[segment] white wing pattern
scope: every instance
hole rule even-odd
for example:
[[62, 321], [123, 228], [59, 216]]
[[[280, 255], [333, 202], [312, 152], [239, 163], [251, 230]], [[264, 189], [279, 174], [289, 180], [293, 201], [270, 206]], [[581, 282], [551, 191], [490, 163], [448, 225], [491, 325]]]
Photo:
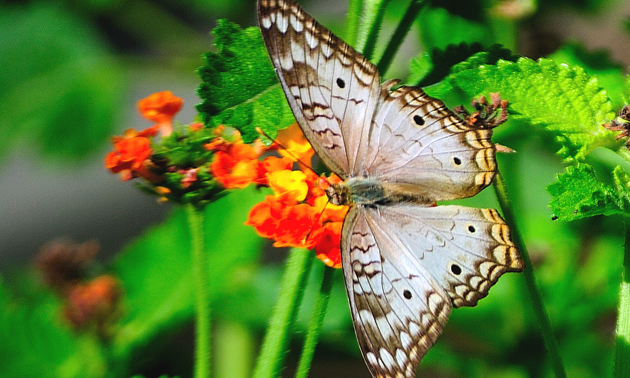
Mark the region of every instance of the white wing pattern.
[[367, 172], [371, 176], [376, 177], [401, 191], [413, 193], [428, 198], [432, 202], [469, 197], [474, 195], [491, 183], [496, 167], [494, 155], [494, 146], [490, 139], [493, 131], [486, 129], [475, 129], [467, 125], [449, 110], [441, 101], [429, 97], [419, 88], [403, 86], [395, 90], [390, 90], [397, 81], [388, 81], [382, 87], [380, 101], [372, 121], [369, 143], [364, 146], [368, 151], [359, 171], [353, 172], [355, 176], [360, 176]]
[[438, 100], [429, 97], [419, 88], [403, 86], [393, 89], [397, 81], [380, 84], [380, 77], [375, 66], [307, 14], [292, 0], [259, 0], [258, 15], [264, 41], [290, 106], [305, 135], [319, 156], [329, 168], [347, 182], [335, 190], [346, 190], [350, 195], [341, 197], [350, 208], [343, 225], [341, 244], [343, 272], [355, 329], [360, 347], [371, 374], [375, 377], [414, 377], [419, 362], [440, 334], [453, 306], [475, 306], [504, 272], [521, 270], [525, 267], [510, 237], [509, 228], [495, 210], [435, 205], [437, 201], [471, 197], [490, 184], [496, 171], [495, 148], [491, 140], [492, 130], [474, 128], [464, 123]]
[[350, 209], [345, 219], [342, 235], [342, 256], [344, 276], [356, 334], [362, 353], [370, 371], [374, 377], [415, 377], [415, 372], [420, 360], [434, 343], [441, 332], [451, 311], [451, 303], [445, 291], [410, 249], [400, 248], [406, 243], [395, 234], [389, 234], [388, 229], [378, 218], [376, 211], [356, 206]]
[[294, 115], [314, 149], [327, 166], [345, 179], [359, 159], [359, 149], [366, 144], [369, 127], [380, 95], [380, 77], [375, 66], [327, 29], [320, 25], [293, 2], [278, 0], [260, 0], [259, 5], [259, 21], [264, 41]]

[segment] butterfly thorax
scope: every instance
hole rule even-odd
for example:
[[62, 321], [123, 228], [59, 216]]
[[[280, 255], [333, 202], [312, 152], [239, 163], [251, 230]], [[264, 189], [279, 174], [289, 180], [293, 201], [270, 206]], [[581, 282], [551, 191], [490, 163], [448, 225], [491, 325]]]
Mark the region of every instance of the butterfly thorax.
[[327, 190], [327, 194], [331, 203], [335, 205], [344, 205], [349, 206], [354, 204], [361, 205], [389, 205], [402, 202], [431, 205], [435, 202], [421, 195], [410, 191], [401, 190], [404, 185], [397, 184], [372, 178], [366, 178], [356, 177], [337, 184], [331, 184]]

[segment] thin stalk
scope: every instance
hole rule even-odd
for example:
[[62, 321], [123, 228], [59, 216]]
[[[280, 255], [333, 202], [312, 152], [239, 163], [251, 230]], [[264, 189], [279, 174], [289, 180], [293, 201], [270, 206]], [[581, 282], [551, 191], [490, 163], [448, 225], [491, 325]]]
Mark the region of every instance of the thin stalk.
[[333, 279], [336, 269], [326, 267], [323, 276], [319, 295], [318, 295], [308, 329], [307, 334], [295, 376], [297, 378], [306, 378], [310, 369], [314, 353], [322, 326], [330, 296], [333, 283]]
[[270, 321], [256, 365], [253, 376], [255, 378], [279, 378], [289, 340], [289, 334], [295, 321], [302, 299], [314, 255], [312, 252], [302, 249], [292, 248], [286, 264], [286, 269], [282, 279], [279, 296]]
[[386, 73], [396, 53], [410, 29], [413, 23], [420, 11], [426, 3], [426, 0], [412, 0], [403, 17], [398, 25], [387, 46], [377, 65], [378, 70], [382, 76]]
[[363, 0], [350, 0], [349, 5], [345, 26], [344, 39], [349, 45], [354, 46], [356, 45], [360, 20], [363, 4]]
[[526, 266], [523, 272], [535, 315], [540, 328], [541, 328], [542, 336], [550, 357], [551, 364], [557, 378], [566, 378], [567, 376], [561, 357], [558, 344], [556, 339], [539, 289], [537, 285], [530, 257], [516, 224], [516, 220], [509, 196], [504, 178], [498, 170], [494, 178], [494, 188], [505, 219], [510, 228], [512, 238], [520, 252]]
[[208, 282], [209, 256], [204, 244], [204, 212], [191, 204], [185, 206], [187, 212], [191, 235], [192, 265], [195, 290], [195, 308], [196, 312], [195, 333], [195, 355], [194, 378], [209, 378], [211, 369], [211, 333], [210, 300]]
[[622, 272], [622, 279], [619, 296], [619, 301], [618, 316], [616, 330], [617, 338], [616, 342], [615, 355], [614, 378], [630, 377], [630, 219], [626, 218], [624, 221], [625, 235], [624, 256]]
[[390, 0], [382, 0], [380, 3], [373, 21], [367, 36], [362, 52], [363, 56], [368, 60], [371, 60], [373, 54], [375, 49], [376, 44], [381, 27], [385, 12], [386, 7]]

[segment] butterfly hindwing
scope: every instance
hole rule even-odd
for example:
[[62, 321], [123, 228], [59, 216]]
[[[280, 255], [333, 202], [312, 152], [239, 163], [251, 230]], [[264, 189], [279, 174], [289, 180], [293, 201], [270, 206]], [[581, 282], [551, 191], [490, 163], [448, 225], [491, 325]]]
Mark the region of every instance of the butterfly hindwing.
[[421, 359], [435, 342], [447, 320], [451, 310], [450, 299], [434, 278], [420, 263], [419, 259], [397, 239], [388, 234], [379, 221], [376, 210], [360, 206], [352, 206], [345, 219], [342, 234], [342, 258], [344, 275], [356, 334], [365, 360], [374, 377], [413, 377]]
[[264, 41], [290, 106], [305, 135], [317, 153], [327, 166], [344, 179], [353, 171], [365, 150], [359, 147], [366, 144], [369, 127], [380, 95], [380, 77], [375, 66], [327, 29], [320, 25], [291, 0], [259, 0], [259, 21]]
[[453, 301], [454, 307], [475, 306], [478, 300], [486, 296], [490, 287], [494, 285], [503, 273], [523, 271], [524, 264], [510, 236], [509, 229], [496, 210], [472, 208], [452, 205], [447, 206], [425, 207], [402, 203], [380, 208], [378, 214], [381, 226], [390, 237], [399, 241], [406, 249], [410, 250], [423, 266], [431, 272], [433, 276], [446, 291]]

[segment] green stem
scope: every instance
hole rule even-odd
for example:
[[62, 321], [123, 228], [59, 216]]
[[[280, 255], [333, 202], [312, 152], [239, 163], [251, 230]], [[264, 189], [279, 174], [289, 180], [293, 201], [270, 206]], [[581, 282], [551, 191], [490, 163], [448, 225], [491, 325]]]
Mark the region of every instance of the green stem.
[[319, 295], [316, 301], [305, 341], [295, 377], [298, 378], [306, 378], [308, 374], [321, 330], [327, 307], [333, 283], [333, 279], [336, 269], [325, 267], [324, 275], [322, 281]]
[[557, 378], [566, 378], [566, 372], [561, 357], [558, 344], [556, 339], [540, 292], [537, 285], [531, 261], [525, 245], [516, 225], [516, 220], [503, 176], [498, 170], [494, 179], [494, 185], [495, 191], [506, 221], [510, 228], [512, 238], [520, 252], [526, 266], [524, 272], [525, 281], [529, 292], [534, 312], [541, 330], [543, 339], [548, 351], [552, 367]]
[[625, 235], [624, 256], [622, 272], [622, 279], [619, 296], [619, 301], [618, 316], [616, 330], [617, 336], [615, 352], [614, 378], [630, 377], [630, 273], [630, 219], [624, 219]]
[[196, 329], [195, 344], [195, 355], [194, 378], [208, 378], [211, 376], [210, 371], [211, 332], [210, 305], [208, 281], [209, 257], [204, 245], [204, 212], [191, 204], [185, 206], [187, 212], [191, 235], [192, 262], [193, 276], [195, 288]]
[[385, 12], [386, 7], [390, 0], [381, 0], [378, 7], [377, 11], [372, 23], [366, 39], [364, 48], [362, 50], [362, 54], [367, 60], [371, 60], [372, 56], [373, 55], [378, 37], [378, 34], [381, 28]]
[[293, 327], [300, 306], [314, 254], [308, 250], [293, 248], [290, 252], [281, 284], [279, 296], [270, 321], [256, 365], [253, 376], [255, 378], [279, 378], [289, 340], [289, 333]]
[[356, 45], [358, 33], [359, 25], [363, 4], [363, 0], [350, 0], [349, 5], [346, 21], [344, 34], [346, 43], [352, 46]]
[[382, 76], [386, 73], [396, 53], [410, 29], [419, 12], [426, 3], [426, 0], [412, 0], [390, 40], [386, 48], [377, 65], [378, 70]]

